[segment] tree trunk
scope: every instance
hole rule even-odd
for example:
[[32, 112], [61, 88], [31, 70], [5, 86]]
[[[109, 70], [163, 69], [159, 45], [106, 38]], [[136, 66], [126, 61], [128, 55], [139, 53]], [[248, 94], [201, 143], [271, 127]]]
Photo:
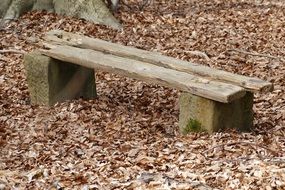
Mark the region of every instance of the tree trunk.
[[95, 23], [107, 25], [117, 29], [121, 28], [120, 24], [114, 17], [105, 4], [102, 0], [1, 0], [0, 5], [0, 18], [2, 18], [2, 24], [10, 20], [17, 18], [24, 13], [31, 10], [45, 10], [49, 12], [54, 12], [63, 15], [81, 18], [91, 21]]

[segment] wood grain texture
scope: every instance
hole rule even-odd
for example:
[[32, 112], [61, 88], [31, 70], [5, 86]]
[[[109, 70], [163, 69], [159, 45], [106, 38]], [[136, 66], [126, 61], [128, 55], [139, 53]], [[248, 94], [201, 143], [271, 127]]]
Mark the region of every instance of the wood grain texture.
[[132, 59], [126, 58], [91, 50], [62, 45], [56, 45], [52, 44], [50, 50], [39, 50], [43, 54], [59, 60], [76, 64], [86, 67], [110, 72], [133, 78], [156, 84], [164, 85], [169, 87], [173, 87], [183, 91], [189, 92], [193, 94], [217, 101], [227, 103], [245, 96], [245, 90], [238, 86], [215, 81], [210, 80], [197, 76], [191, 74], [170, 69]]
[[134, 59], [139, 61], [146, 62], [167, 68], [185, 72], [196, 75], [206, 78], [210, 80], [216, 80], [240, 86], [244, 88], [248, 91], [254, 92], [259, 91], [265, 92], [272, 91], [273, 87], [272, 83], [261, 80], [261, 79], [239, 75], [197, 64], [179, 60], [171, 57], [165, 56], [155, 52], [151, 52], [135, 48], [112, 43], [105, 41], [93, 38], [87, 37], [82, 35], [70, 33], [58, 30], [55, 30], [50, 32], [45, 36], [45, 40], [51, 43], [58, 44], [65, 44], [71, 46], [87, 49], [90, 49], [123, 57]]

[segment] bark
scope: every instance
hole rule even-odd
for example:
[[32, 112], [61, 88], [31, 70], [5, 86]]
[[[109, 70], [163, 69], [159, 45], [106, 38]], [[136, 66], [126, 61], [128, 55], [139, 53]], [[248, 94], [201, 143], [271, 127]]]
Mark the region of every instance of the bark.
[[120, 24], [114, 17], [105, 4], [102, 0], [1, 0], [0, 5], [0, 18], [2, 18], [2, 24], [10, 20], [15, 19], [27, 12], [31, 10], [44, 10], [57, 13], [63, 15], [81, 18], [91, 21], [95, 23], [107, 25], [117, 29], [121, 28]]

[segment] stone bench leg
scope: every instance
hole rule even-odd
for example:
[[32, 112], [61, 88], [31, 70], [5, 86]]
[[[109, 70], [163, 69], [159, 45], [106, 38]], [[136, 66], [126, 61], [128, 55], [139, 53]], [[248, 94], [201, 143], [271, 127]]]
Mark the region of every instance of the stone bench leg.
[[210, 133], [226, 129], [227, 128], [234, 128], [238, 130], [245, 131], [249, 130], [253, 124], [253, 109], [252, 111], [253, 103], [253, 94], [249, 92], [243, 97], [230, 103], [225, 104], [201, 97], [196, 96], [189, 93], [182, 93], [179, 100], [180, 108], [179, 122], [179, 126], [181, 133], [186, 134], [190, 132], [194, 132], [205, 131]]
[[27, 74], [27, 80], [32, 104], [51, 105], [55, 104], [55, 103], [78, 98], [93, 99], [96, 95], [96, 90], [94, 70], [80, 66], [64, 62], [33, 52], [25, 55], [24, 59], [24, 63]]

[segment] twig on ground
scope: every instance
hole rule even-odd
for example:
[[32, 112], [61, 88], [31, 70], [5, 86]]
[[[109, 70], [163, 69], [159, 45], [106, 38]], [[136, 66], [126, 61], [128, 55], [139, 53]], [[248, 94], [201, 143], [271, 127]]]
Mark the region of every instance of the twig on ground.
[[264, 57], [272, 59], [277, 59], [281, 61], [284, 61], [284, 59], [280, 57], [273, 56], [268, 54], [263, 54], [259, 53], [249, 52], [243, 50], [237, 49], [229, 49], [225, 51], [227, 52], [232, 51], [244, 54], [253, 56]]
[[285, 164], [285, 157], [273, 157], [275, 158], [270, 158], [263, 160], [266, 162], [274, 164]]
[[192, 51], [186, 51], [186, 53], [192, 54], [192, 55], [200, 57], [206, 59], [207, 61], [211, 61], [211, 60], [208, 55], [204, 52], [196, 50]]
[[142, 4], [140, 5], [139, 6], [139, 10], [141, 11], [147, 6], [150, 4], [150, 0], [143, 0]]
[[[243, 162], [252, 160], [255, 159], [248, 156], [244, 156], [246, 157], [242, 157], [231, 159], [214, 159], [210, 158], [209, 160], [212, 162], [224, 162], [228, 163], [239, 162]], [[285, 158], [283, 157], [274, 157], [270, 158], [266, 157], [262, 157], [261, 156], [260, 161], [271, 164], [285, 164]]]
[[0, 50], [0, 54], [3, 53], [9, 53], [22, 54], [26, 54], [27, 52], [20, 50], [8, 49], [6, 50]]
[[236, 141], [238, 142], [225, 143], [218, 145], [215, 146], [202, 152], [203, 155], [208, 152], [212, 151], [217, 148], [228, 146], [232, 146], [237, 144], [241, 144], [254, 146], [259, 147], [268, 151], [272, 154], [275, 155], [277, 155], [277, 153], [269, 148], [263, 146], [252, 142]]
[[[223, 163], [237, 163], [256, 160], [259, 161], [270, 164], [280, 164], [284, 165], [285, 163], [285, 157], [267, 157], [263, 156], [259, 157], [259, 159], [252, 157], [248, 156], [231, 158], [223, 159], [225, 158], [214, 158], [206, 157], [205, 155], [201, 154], [206, 160], [210, 161], [210, 163], [214, 162]], [[196, 165], [202, 166], [206, 163], [201, 163]]]

